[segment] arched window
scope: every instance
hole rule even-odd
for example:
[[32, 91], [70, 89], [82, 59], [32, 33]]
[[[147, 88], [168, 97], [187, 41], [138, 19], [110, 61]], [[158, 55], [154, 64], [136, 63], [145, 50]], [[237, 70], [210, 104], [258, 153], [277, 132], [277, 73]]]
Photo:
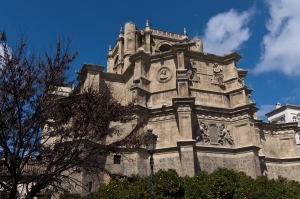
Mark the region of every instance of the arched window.
[[170, 45], [166, 44], [164, 44], [159, 47], [159, 51], [162, 52], [170, 51], [172, 49]]
[[119, 58], [120, 57], [116, 56], [114, 61], [113, 72], [116, 73], [117, 73], [117, 66]]
[[114, 66], [117, 66], [119, 58], [117, 55], [114, 62]]
[[293, 116], [292, 119], [293, 122], [296, 122], [297, 121], [297, 117], [295, 116]]

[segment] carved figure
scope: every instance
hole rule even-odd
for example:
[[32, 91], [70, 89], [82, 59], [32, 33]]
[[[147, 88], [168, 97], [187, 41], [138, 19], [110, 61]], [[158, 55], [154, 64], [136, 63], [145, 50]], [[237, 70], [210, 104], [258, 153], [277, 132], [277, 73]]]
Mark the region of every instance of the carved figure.
[[187, 72], [187, 76], [189, 80], [193, 82], [200, 83], [200, 77], [197, 76], [197, 69], [195, 68], [191, 68], [193, 69], [189, 69]]
[[224, 76], [223, 75], [223, 71], [222, 67], [217, 64], [216, 62], [213, 67], [213, 71], [214, 73], [212, 81], [212, 84], [217, 84], [223, 86], [224, 84], [223, 80]]
[[199, 125], [202, 138], [205, 143], [209, 143], [210, 141], [209, 135], [207, 133], [207, 129], [208, 129], [206, 125], [202, 122], [201, 121], [200, 125]]
[[234, 141], [230, 133], [230, 132], [224, 124], [223, 123], [220, 127], [220, 132], [219, 137], [220, 137], [218, 142], [222, 145], [226, 145], [226, 140], [230, 145], [234, 145]]

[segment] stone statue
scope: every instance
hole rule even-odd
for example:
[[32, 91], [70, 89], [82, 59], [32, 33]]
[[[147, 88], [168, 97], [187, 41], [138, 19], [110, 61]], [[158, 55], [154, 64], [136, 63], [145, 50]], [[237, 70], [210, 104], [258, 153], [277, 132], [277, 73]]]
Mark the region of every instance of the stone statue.
[[223, 70], [221, 66], [219, 66], [216, 62], [213, 67], [213, 71], [214, 73], [212, 81], [212, 84], [216, 84], [222, 86], [224, 85], [223, 78], [224, 78], [223, 74]]
[[219, 136], [220, 137], [218, 142], [222, 145], [226, 145], [226, 141], [227, 142], [231, 145], [234, 145], [234, 141], [231, 135], [229, 130], [228, 130], [224, 124], [223, 123], [220, 127], [220, 131]]
[[197, 76], [197, 69], [195, 68], [191, 68], [193, 69], [190, 69], [187, 71], [187, 75], [188, 79], [192, 82], [200, 83], [200, 77]]
[[209, 135], [207, 133], [207, 129], [208, 129], [206, 125], [202, 122], [201, 121], [200, 125], [199, 125], [202, 138], [205, 143], [209, 143], [210, 141]]

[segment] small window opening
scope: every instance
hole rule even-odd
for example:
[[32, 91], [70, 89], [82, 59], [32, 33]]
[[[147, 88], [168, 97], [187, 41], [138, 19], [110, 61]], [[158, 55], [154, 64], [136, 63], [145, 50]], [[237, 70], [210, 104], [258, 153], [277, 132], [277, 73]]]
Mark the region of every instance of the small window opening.
[[92, 190], [93, 183], [90, 181], [88, 185], [89, 192], [93, 191]]
[[292, 119], [293, 122], [296, 122], [297, 120], [296, 116], [293, 116]]
[[114, 164], [120, 164], [121, 162], [121, 155], [114, 155]]
[[159, 50], [162, 52], [170, 51], [171, 50], [171, 46], [167, 44], [164, 44], [160, 46]]

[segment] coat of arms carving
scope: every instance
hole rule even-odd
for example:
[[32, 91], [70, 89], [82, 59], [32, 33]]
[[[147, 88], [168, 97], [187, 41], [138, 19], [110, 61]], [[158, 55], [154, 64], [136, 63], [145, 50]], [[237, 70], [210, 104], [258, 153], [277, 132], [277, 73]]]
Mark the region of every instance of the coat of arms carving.
[[217, 124], [213, 123], [206, 125], [205, 123], [201, 122], [199, 124], [199, 130], [196, 131], [196, 139], [197, 141], [207, 145], [221, 145], [226, 146], [227, 144], [231, 145], [235, 145], [233, 138], [230, 133], [230, 130], [227, 129], [227, 125], [226, 127], [225, 124], [223, 124], [219, 126]]

